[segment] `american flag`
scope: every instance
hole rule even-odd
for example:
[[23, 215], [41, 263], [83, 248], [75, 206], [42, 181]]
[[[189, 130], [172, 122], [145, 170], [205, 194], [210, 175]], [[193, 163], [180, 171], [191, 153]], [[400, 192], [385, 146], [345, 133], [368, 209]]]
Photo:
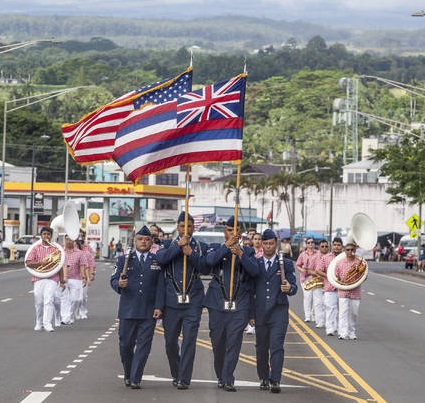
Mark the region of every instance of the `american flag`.
[[194, 223], [194, 230], [196, 231], [200, 229], [198, 228], [204, 227], [211, 228], [215, 226], [216, 222], [216, 215], [217, 214], [214, 213], [210, 214], [199, 214], [193, 215]]
[[143, 110], [135, 112], [120, 125], [117, 134], [117, 141], [113, 158], [118, 163], [129, 178], [134, 181], [145, 175], [183, 164], [218, 161], [233, 161], [242, 159], [242, 136], [246, 74], [242, 74], [223, 83], [218, 83], [193, 92], [182, 95], [176, 100], [151, 107], [147, 106]]
[[114, 151], [116, 134], [118, 127], [134, 110], [143, 106], [148, 103], [158, 104], [167, 101], [174, 96], [176, 88], [185, 87], [187, 92], [191, 90], [192, 78], [192, 69], [190, 66], [186, 71], [173, 78], [160, 81], [128, 93], [88, 114], [76, 123], [72, 124], [63, 124], [62, 131], [65, 140], [69, 147], [76, 162], [81, 163], [88, 163], [105, 160], [110, 160]]

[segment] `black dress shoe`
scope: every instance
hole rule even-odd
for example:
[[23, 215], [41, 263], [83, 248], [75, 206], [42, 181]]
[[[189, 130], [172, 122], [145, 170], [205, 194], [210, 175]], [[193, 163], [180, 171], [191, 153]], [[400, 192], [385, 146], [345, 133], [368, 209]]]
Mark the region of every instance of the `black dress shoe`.
[[131, 383], [131, 389], [141, 389], [141, 383]]
[[230, 384], [225, 384], [223, 387], [224, 390], [228, 392], [236, 392], [237, 390], [234, 385]]
[[172, 381], [172, 385], [176, 387], [178, 386], [178, 381], [175, 377]]
[[180, 390], [187, 390], [189, 387], [190, 386], [186, 383], [182, 381], [179, 381], [177, 385], [177, 389]]
[[221, 389], [222, 387], [223, 389], [224, 385], [221, 380], [218, 380], [217, 387]]
[[270, 388], [270, 384], [268, 380], [262, 380], [260, 384], [260, 390], [269, 390]]
[[270, 391], [272, 393], [279, 393], [281, 392], [281, 388], [279, 383], [277, 382], [271, 382], [271, 386]]
[[126, 378], [124, 378], [124, 382], [126, 387], [130, 387], [131, 384], [130, 379]]

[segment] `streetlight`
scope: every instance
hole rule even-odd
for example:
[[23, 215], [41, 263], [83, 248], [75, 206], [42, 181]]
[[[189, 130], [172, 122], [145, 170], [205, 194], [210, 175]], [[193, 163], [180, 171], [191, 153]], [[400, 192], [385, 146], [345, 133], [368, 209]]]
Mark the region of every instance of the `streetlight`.
[[[5, 198], [4, 193], [4, 185], [6, 181], [6, 144], [7, 122], [7, 114], [14, 111], [36, 104], [79, 89], [90, 87], [88, 86], [78, 86], [50, 92], [17, 99], [9, 100], [4, 102], [4, 109], [3, 132], [2, 155], [2, 164], [1, 173], [2, 181], [0, 189], [0, 206], [1, 204], [0, 213], [0, 229], [3, 229], [4, 215], [4, 202]], [[9, 109], [9, 103], [20, 104], [16, 106]]]
[[[32, 151], [31, 178], [30, 205], [30, 209], [29, 232], [32, 236], [34, 233], [33, 225], [34, 209], [34, 193], [35, 171], [35, 160], [36, 148], [36, 144], [34, 141], [32, 145]], [[42, 139], [50, 139], [50, 136], [46, 135], [43, 135], [39, 137]]]
[[48, 42], [52, 43], [61, 42], [58, 40], [56, 40], [53, 38], [49, 39], [41, 39], [29, 41], [22, 42], [6, 45], [4, 45], [0, 46], [0, 54], [6, 53], [15, 50], [28, 46], [36, 44], [42, 42]]

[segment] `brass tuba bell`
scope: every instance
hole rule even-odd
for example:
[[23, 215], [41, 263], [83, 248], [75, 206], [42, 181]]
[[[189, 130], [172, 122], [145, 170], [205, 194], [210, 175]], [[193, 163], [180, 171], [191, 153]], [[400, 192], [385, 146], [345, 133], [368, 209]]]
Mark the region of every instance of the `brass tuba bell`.
[[[74, 202], [70, 201], [66, 201], [63, 209], [63, 213], [52, 220], [50, 226], [53, 230], [53, 241], [54, 241], [60, 233], [66, 233], [72, 240], [76, 240], [79, 235], [79, 217]], [[59, 272], [64, 263], [65, 257], [65, 251], [58, 243], [54, 242], [50, 242], [50, 246], [52, 246], [56, 249], [36, 268], [31, 268], [26, 265], [26, 269], [34, 276], [42, 278], [48, 278]], [[27, 257], [34, 246], [43, 242], [40, 240], [33, 244], [27, 251], [25, 257], [26, 262]]]
[[[352, 218], [350, 231], [347, 237], [347, 243], [354, 243], [364, 250], [369, 250], [373, 248], [377, 241], [377, 235], [376, 226], [373, 220], [367, 215], [363, 213], [356, 213]], [[351, 268], [348, 274], [347, 279], [343, 282], [336, 278], [335, 272], [336, 264], [342, 259], [346, 257], [345, 251], [333, 259], [329, 265], [327, 271], [327, 277], [332, 286], [341, 290], [350, 290], [357, 287], [367, 278], [368, 272], [368, 264], [361, 256], [357, 255], [356, 256], [361, 259], [362, 263]]]

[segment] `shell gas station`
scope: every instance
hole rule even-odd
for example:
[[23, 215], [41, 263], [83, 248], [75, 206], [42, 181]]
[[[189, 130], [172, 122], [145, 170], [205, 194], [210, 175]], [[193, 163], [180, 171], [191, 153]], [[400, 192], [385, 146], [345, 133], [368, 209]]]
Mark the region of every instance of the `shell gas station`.
[[[4, 240], [12, 241], [17, 237], [26, 233], [28, 215], [33, 211], [34, 233], [38, 233], [41, 227], [49, 224], [51, 220], [61, 213], [61, 209], [66, 200], [79, 199], [86, 199], [85, 211], [79, 211], [81, 227], [87, 231], [87, 242], [97, 242], [101, 249], [101, 256], [107, 256], [108, 242], [110, 235], [111, 216], [110, 207], [110, 199], [116, 198], [125, 199], [133, 199], [134, 209], [132, 216], [122, 217], [121, 221], [114, 223], [119, 225], [121, 233], [129, 235], [136, 223], [140, 221], [141, 213], [140, 201], [144, 199], [185, 199], [186, 188], [175, 186], [139, 184], [135, 185], [131, 183], [85, 182], [54, 183], [46, 182], [37, 182], [33, 184], [26, 182], [8, 182], [4, 182], [4, 195], [5, 199], [4, 216]], [[35, 208], [28, 212], [28, 200], [32, 200], [32, 195], [42, 195], [44, 206], [42, 214]], [[91, 211], [90, 204], [92, 199], [97, 200], [95, 209]]]

